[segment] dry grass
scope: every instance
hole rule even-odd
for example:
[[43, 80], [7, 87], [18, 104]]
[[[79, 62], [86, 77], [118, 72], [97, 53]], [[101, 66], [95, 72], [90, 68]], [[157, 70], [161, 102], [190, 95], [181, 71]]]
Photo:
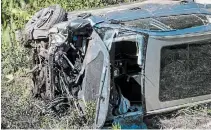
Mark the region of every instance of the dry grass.
[[[73, 109], [69, 109], [67, 112], [62, 115], [56, 115], [51, 113], [43, 114], [43, 107], [45, 103], [40, 100], [35, 99], [31, 96], [31, 92], [32, 82], [30, 77], [20, 77], [18, 71], [14, 76], [10, 76], [10, 80], [4, 78], [2, 84], [2, 94], [1, 98], [2, 104], [2, 119], [1, 128], [8, 128], [12, 129], [19, 128], [24, 128], [22, 129], [31, 128], [37, 129], [41, 128], [46, 129], [56, 128], [60, 129], [79, 128], [92, 128], [91, 123], [93, 121], [94, 111], [92, 104], [87, 108], [87, 112], [88, 123], [82, 123], [82, 121], [75, 111]], [[209, 105], [200, 106], [187, 108], [186, 108], [173, 112], [161, 115], [153, 116], [152, 124], [147, 126], [150, 128], [171, 129], [176, 128], [196, 128], [200, 129], [211, 128], [211, 110]]]
[[206, 104], [208, 105], [202, 105], [191, 107], [185, 108], [172, 112], [154, 116], [148, 119], [147, 120], [149, 128], [169, 129], [206, 129], [211, 128], [211, 109], [210, 104]]
[[176, 115], [174, 115], [174, 118], [169, 118], [171, 119], [166, 118], [160, 120], [161, 124], [162, 124], [161, 127], [165, 129], [168, 128], [173, 129], [178, 128], [193, 129], [197, 128], [198, 129], [206, 129], [211, 127], [211, 117], [209, 114], [208, 116], [207, 110], [206, 108], [200, 109], [191, 109], [185, 108], [187, 109], [183, 109], [179, 111], [178, 111]]
[[22, 76], [22, 77], [19, 75], [24, 75], [23, 70], [22, 72], [18, 72], [13, 75], [6, 76], [9, 78], [3, 77], [2, 82], [1, 106], [1, 116], [2, 120], [1, 124], [1, 128], [18, 129], [26, 129], [30, 128], [35, 129], [41, 129], [39, 128], [47, 129], [58, 128], [56, 129], [85, 128], [91, 128], [93, 127], [89, 124], [92, 124], [94, 117], [93, 118], [94, 112], [94, 108], [92, 104], [91, 103], [87, 106], [85, 115], [88, 120], [86, 123], [83, 123], [82, 119], [78, 116], [77, 111], [76, 113], [74, 109], [70, 109], [66, 112], [62, 114], [58, 115], [54, 113], [49, 112], [47, 113], [44, 111], [45, 103], [41, 100], [33, 98], [32, 95], [31, 91], [32, 85], [32, 81], [29, 75], [29, 77]]

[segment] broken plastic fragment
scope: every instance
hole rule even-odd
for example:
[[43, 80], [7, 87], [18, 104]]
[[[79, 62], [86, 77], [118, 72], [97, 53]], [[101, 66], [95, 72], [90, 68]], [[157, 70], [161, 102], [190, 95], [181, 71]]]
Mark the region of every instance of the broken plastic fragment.
[[105, 32], [105, 36], [104, 36], [103, 40], [109, 51], [111, 48], [111, 44], [112, 46], [113, 38], [116, 37], [114, 36], [118, 34], [118, 30], [116, 29], [114, 30], [109, 30]]
[[209, 23], [211, 23], [211, 15], [208, 15], [207, 18]]
[[138, 57], [138, 62], [137, 60], [138, 65], [140, 65], [141, 67], [143, 58], [142, 55], [144, 42], [144, 38], [143, 35], [137, 35], [136, 38], [138, 49], [137, 55]]

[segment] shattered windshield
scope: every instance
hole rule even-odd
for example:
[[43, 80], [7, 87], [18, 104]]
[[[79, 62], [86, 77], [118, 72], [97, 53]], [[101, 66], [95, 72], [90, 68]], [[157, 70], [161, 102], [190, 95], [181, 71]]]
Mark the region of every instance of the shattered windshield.
[[206, 15], [200, 14], [192, 14], [190, 15], [182, 15], [174, 16], [158, 17], [154, 18], [138, 19], [136, 20], [123, 22], [125, 26], [136, 27], [141, 29], [154, 30], [165, 30], [182, 29], [188, 28], [205, 25], [209, 24], [209, 22], [207, 19]]

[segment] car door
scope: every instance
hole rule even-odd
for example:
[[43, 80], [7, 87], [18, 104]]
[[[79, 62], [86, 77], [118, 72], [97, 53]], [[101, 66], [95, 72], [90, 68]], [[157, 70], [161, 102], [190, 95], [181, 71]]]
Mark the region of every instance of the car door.
[[97, 33], [94, 30], [91, 35], [91, 40], [89, 41], [87, 50], [86, 55], [84, 61], [85, 66], [84, 68], [85, 72], [84, 77], [82, 84], [82, 92], [84, 104], [87, 105], [87, 103], [92, 103], [96, 109], [95, 116], [94, 127], [97, 128], [101, 128], [103, 125], [106, 119], [108, 108], [109, 99], [110, 93], [110, 64], [109, 53], [104, 43]]
[[146, 113], [149, 114], [164, 112], [172, 110], [189, 105], [202, 103], [211, 102], [211, 62], [210, 64], [211, 56], [211, 33], [209, 32], [204, 34], [199, 34], [189, 35], [191, 34], [177, 36], [155, 37], [150, 36], [148, 42], [146, 55], [144, 75], [144, 92], [146, 108]]

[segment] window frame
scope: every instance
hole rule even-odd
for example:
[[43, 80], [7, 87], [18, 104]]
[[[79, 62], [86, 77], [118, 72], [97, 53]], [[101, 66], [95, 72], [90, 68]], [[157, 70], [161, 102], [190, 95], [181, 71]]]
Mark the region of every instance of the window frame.
[[[184, 57], [185, 60], [189, 60], [187, 61], [190, 62], [188, 61], [193, 59], [188, 59], [190, 54], [190, 50], [189, 50], [191, 45], [195, 45], [193, 44], [198, 45], [203, 45], [210, 44], [211, 46], [211, 41], [208, 41], [208, 43], [205, 42], [195, 43], [190, 42], [192, 43], [186, 43], [182, 44], [174, 45], [163, 46], [161, 49], [160, 57], [162, 57], [162, 50], [165, 48], [179, 46], [183, 45], [187, 47], [184, 49], [188, 52], [185, 53], [189, 53], [185, 55], [188, 57]], [[162, 91], [161, 87], [162, 83], [161, 85], [161, 80], [159, 86], [160, 86], [159, 89], [159, 99], [161, 102], [170, 101], [174, 100], [185, 99], [185, 98], [181, 98], [176, 99], [172, 98], [174, 99], [165, 100], [161, 100], [161, 92], [162, 94], [161, 89]], [[161, 72], [162, 64], [162, 60], [160, 60], [160, 81], [161, 79], [161, 74], [162, 76]], [[187, 97], [186, 98], [189, 98], [195, 97], [197, 96], [192, 96], [194, 95]], [[208, 95], [206, 94], [202, 94], [199, 96]], [[211, 94], [210, 92], [209, 94]]]

